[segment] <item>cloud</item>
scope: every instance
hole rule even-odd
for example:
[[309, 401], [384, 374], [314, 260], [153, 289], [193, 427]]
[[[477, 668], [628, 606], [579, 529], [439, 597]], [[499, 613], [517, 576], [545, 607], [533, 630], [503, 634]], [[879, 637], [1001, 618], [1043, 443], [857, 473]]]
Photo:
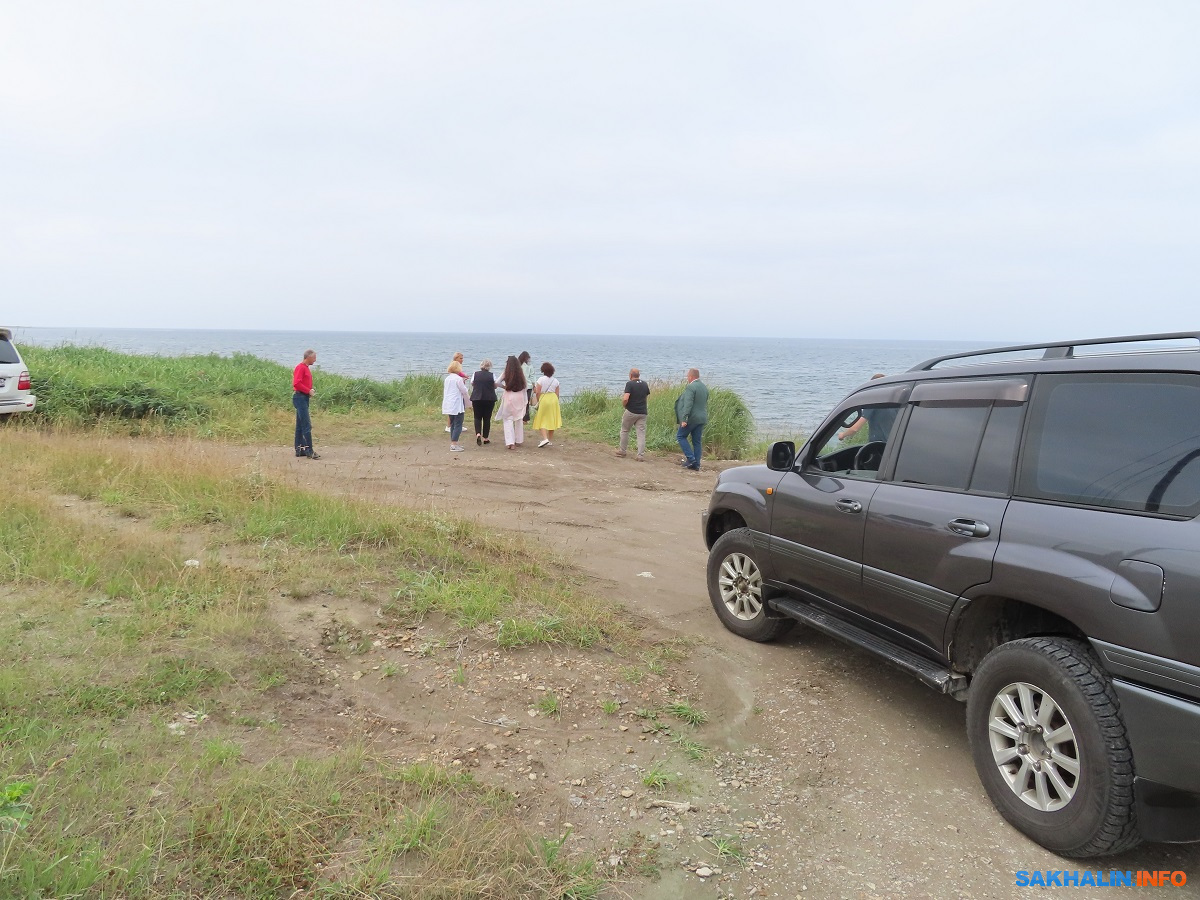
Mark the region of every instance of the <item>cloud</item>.
[[315, 327], [502, 330], [515, 311], [552, 307], [546, 331], [614, 331], [613, 309], [636, 309], [625, 327], [714, 333], [999, 338], [1100, 329], [1117, 332], [1188, 325], [1196, 284], [1200, 65], [1190, 45], [1200, 14], [1192, 4], [925, 2], [765, 3], [707, 7], [681, 3], [268, 3], [13, 4], [0, 13], [0, 161], [8, 174], [0, 207], [0, 296], [23, 298], [21, 318], [29, 325], [275, 326], [302, 318]]

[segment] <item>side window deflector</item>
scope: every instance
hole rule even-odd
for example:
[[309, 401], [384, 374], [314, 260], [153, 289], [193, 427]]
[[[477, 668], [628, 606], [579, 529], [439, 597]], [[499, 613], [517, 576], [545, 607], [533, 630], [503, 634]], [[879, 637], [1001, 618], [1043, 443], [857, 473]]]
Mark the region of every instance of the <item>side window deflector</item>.
[[1008, 378], [1004, 379], [960, 379], [952, 381], [921, 382], [914, 387], [909, 399], [910, 403], [952, 402], [1001, 403], [1025, 403], [1029, 397], [1029, 378]]

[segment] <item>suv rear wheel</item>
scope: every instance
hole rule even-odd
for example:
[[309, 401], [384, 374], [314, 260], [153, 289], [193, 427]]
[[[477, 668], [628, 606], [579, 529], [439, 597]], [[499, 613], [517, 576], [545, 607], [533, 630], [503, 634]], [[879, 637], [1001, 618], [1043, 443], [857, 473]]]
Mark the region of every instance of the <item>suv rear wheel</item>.
[[1066, 857], [1086, 857], [1118, 852], [1139, 843], [1134, 810], [1132, 753], [1111, 683], [1087, 647], [1079, 641], [1056, 638], [1029, 638], [1002, 644], [985, 657], [974, 676], [968, 700], [967, 729], [976, 770], [990, 798], [1004, 819], [1043, 846]]
[[765, 603], [770, 591], [763, 583], [761, 569], [758, 563], [758, 550], [754, 547], [748, 527], [727, 531], [714, 543], [708, 559], [707, 578], [710, 600], [723, 625], [732, 632], [748, 639], [760, 642], [770, 641], [790, 631], [795, 623], [793, 619], [780, 617], [771, 611]]

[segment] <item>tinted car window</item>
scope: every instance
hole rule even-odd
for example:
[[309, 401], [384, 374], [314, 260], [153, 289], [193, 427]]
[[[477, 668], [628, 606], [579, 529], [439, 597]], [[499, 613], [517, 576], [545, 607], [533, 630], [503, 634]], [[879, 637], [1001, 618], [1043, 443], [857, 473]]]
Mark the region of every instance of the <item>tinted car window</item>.
[[1089, 374], [1066, 376], [1041, 375], [1036, 385], [1019, 493], [1030, 497], [1139, 511], [1191, 515], [1200, 510], [1200, 377], [1185, 375]]
[[15, 348], [9, 340], [5, 338], [0, 338], [0, 364], [15, 364], [21, 362]]
[[970, 490], [983, 493], [1006, 494], [1010, 491], [1024, 406], [1016, 404], [996, 404], [992, 408], [986, 427], [970, 484]]
[[946, 403], [914, 404], [902, 441], [894, 477], [896, 481], [965, 490], [970, 483], [976, 457], [991, 408], [988, 404]]

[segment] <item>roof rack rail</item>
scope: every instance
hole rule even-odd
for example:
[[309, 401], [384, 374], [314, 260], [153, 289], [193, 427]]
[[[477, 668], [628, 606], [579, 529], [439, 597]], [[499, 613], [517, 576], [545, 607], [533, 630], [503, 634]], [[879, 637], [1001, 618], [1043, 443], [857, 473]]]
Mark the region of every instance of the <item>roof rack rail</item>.
[[[1200, 332], [1177, 332], [1169, 333], [1101, 338], [1048, 343], [1006, 346], [946, 355], [930, 359], [913, 366], [909, 371], [929, 371], [942, 364], [960, 360], [976, 360], [963, 365], [981, 365], [993, 361], [983, 358], [1003, 355], [1041, 351], [1040, 359], [1068, 359], [1080, 355], [1092, 356], [1158, 352], [1178, 352], [1188, 350], [1195, 351], [1200, 350]], [[1196, 345], [1189, 347], [1173, 346], [1157, 348], [1147, 347], [1130, 348], [1123, 350], [1118, 348], [1108, 353], [1076, 354], [1076, 348], [1103, 345], [1142, 344], [1185, 340], [1191, 339]]]

